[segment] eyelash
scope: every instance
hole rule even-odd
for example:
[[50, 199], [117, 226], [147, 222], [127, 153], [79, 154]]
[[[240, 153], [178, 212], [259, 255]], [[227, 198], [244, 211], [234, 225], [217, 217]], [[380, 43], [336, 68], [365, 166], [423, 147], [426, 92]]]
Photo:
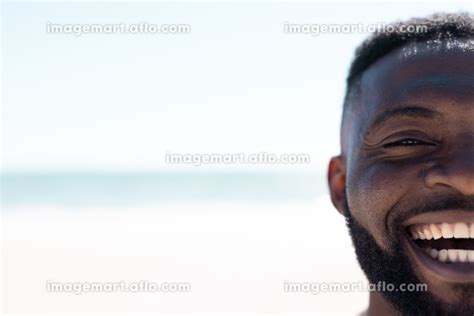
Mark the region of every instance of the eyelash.
[[411, 138], [406, 138], [401, 140], [389, 143], [383, 145], [384, 148], [401, 147], [410, 147], [423, 145], [430, 146], [435, 146], [435, 144], [426, 142]]

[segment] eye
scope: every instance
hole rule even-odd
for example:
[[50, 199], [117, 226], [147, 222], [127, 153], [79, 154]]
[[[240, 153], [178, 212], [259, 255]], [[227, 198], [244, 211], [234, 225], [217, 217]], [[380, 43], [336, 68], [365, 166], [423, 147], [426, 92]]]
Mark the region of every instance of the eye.
[[424, 145], [427, 146], [436, 146], [435, 144], [423, 141], [418, 140], [413, 138], [407, 138], [393, 142], [388, 143], [383, 145], [384, 148], [401, 147], [408, 147]]

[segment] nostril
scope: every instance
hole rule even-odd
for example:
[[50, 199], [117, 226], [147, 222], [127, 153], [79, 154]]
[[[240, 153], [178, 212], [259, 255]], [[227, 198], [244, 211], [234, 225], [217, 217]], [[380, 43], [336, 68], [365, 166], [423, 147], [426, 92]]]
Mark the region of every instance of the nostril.
[[472, 171], [473, 167], [467, 168], [462, 168], [451, 166], [448, 168], [442, 168], [438, 167], [433, 167], [427, 170], [426, 169], [421, 172], [426, 186], [433, 189], [439, 186], [447, 186], [454, 189], [459, 192], [465, 195], [469, 196], [474, 195], [474, 175]]

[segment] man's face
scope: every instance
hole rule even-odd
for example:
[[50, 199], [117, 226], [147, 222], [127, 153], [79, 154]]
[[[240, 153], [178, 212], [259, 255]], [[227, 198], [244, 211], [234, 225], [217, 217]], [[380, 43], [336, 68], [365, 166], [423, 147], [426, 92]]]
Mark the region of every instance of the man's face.
[[[411, 44], [388, 54], [369, 67], [361, 76], [359, 89], [344, 119], [342, 154], [331, 162], [329, 178], [333, 202], [341, 212], [348, 212], [351, 232], [360, 262], [370, 281], [385, 281], [380, 278], [416, 281], [428, 284], [429, 294], [413, 294], [413, 298], [428, 303], [430, 299], [446, 311], [474, 311], [474, 45], [466, 41], [451, 49], [428, 43]], [[395, 305], [402, 294], [389, 293], [385, 296]], [[372, 262], [378, 260], [374, 254], [385, 257], [386, 261]], [[391, 272], [399, 275], [388, 276]]]

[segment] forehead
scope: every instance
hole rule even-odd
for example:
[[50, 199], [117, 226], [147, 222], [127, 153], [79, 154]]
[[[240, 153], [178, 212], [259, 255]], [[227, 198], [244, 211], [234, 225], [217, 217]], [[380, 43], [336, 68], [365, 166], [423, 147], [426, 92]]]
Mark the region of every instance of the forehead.
[[[407, 104], [414, 104], [432, 108], [437, 111], [443, 112], [443, 107], [449, 111], [473, 109], [474, 93], [474, 40], [466, 40], [462, 42], [441, 43], [431, 42], [414, 43], [396, 50], [381, 58], [367, 69], [360, 78], [361, 98], [359, 104], [359, 110], [364, 113], [363, 117], [367, 120], [381, 112]], [[446, 106], [452, 107], [448, 110]]]

